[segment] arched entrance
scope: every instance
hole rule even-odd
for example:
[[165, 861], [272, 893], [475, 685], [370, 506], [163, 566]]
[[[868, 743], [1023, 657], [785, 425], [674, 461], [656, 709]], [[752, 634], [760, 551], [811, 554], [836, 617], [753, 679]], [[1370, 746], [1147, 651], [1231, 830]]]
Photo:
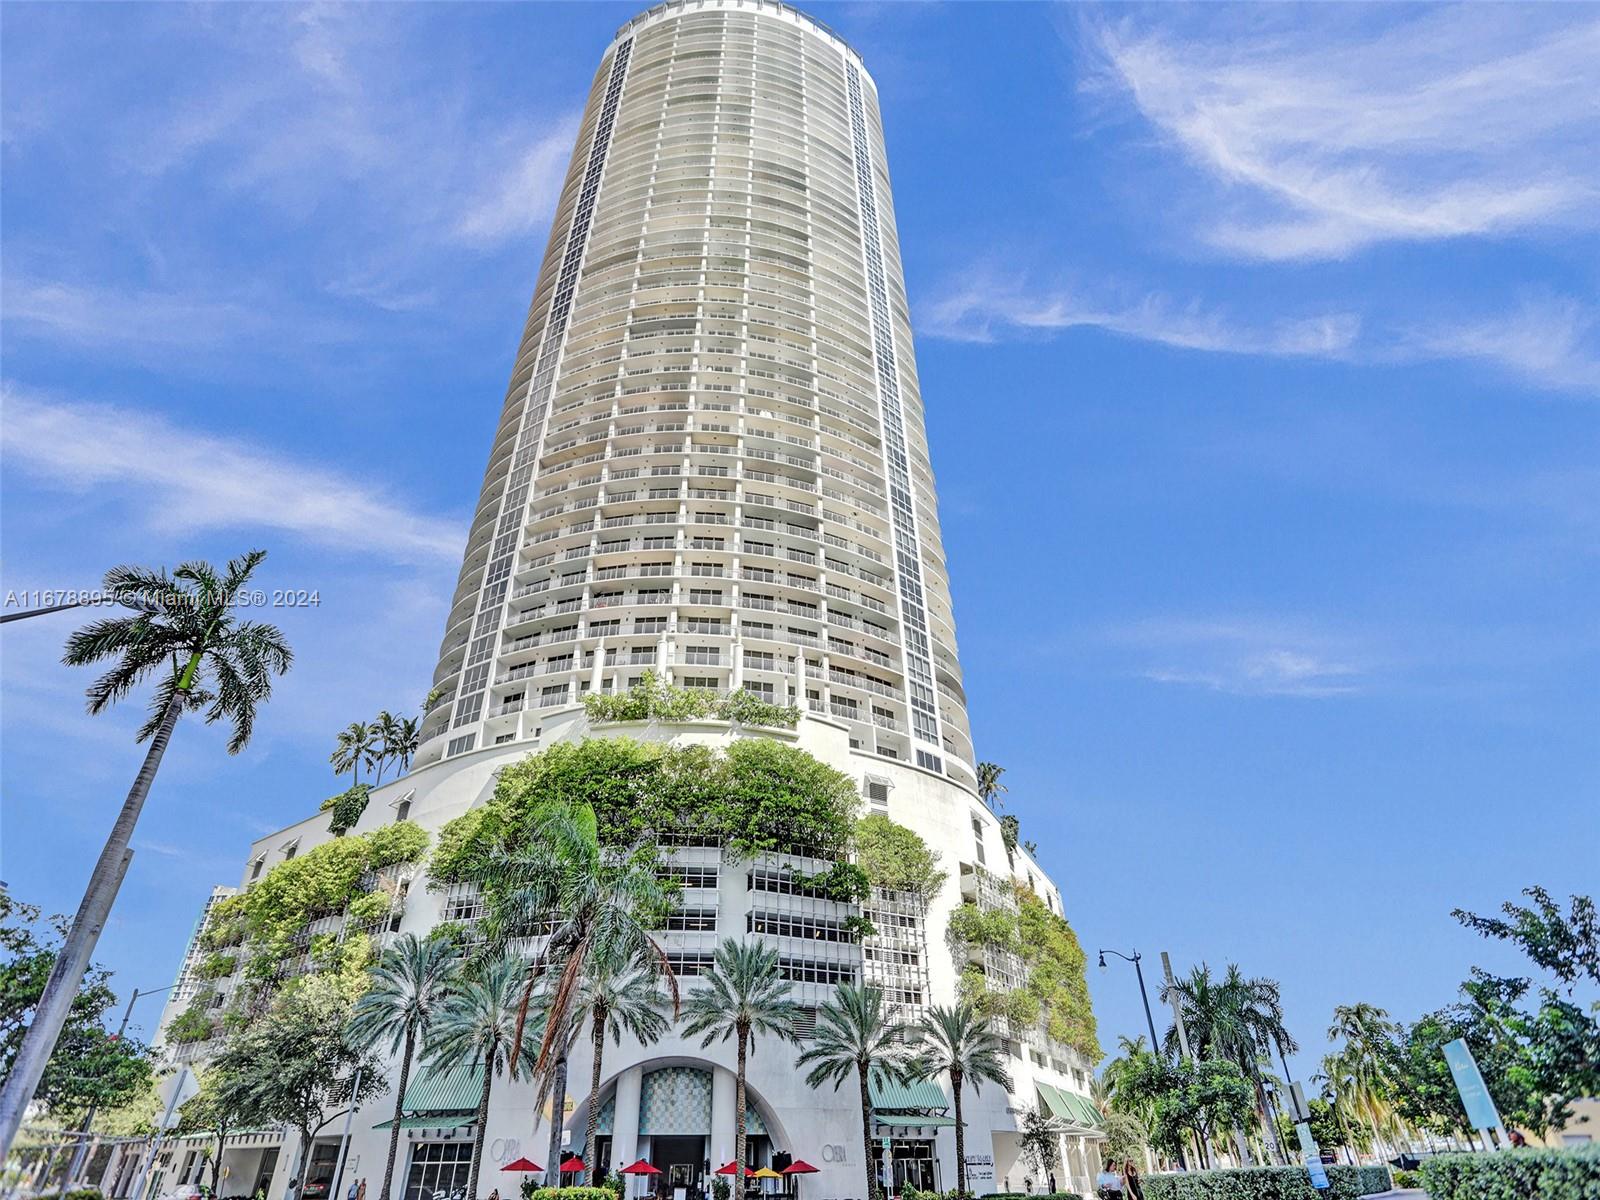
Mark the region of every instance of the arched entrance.
[[[704, 1200], [711, 1195], [714, 1174], [733, 1153], [733, 1084], [731, 1073], [700, 1061], [654, 1062], [621, 1073], [606, 1087], [597, 1125], [596, 1164], [602, 1171], [617, 1169], [640, 1157], [663, 1172], [629, 1187], [629, 1197], [652, 1195], [664, 1200]], [[773, 1151], [775, 1127], [769, 1107], [747, 1086], [746, 1119], [746, 1169], [769, 1165]], [[583, 1104], [574, 1115], [575, 1130], [581, 1137]]]

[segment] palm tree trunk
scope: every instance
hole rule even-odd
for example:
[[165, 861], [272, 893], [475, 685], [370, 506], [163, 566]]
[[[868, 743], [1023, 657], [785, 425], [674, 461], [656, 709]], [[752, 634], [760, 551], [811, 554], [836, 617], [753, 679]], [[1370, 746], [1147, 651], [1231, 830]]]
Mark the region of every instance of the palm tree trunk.
[[[495, 1052], [492, 1048], [486, 1056], [484, 1064], [484, 1081], [476, 1117], [476, 1126], [467, 1193], [468, 1200], [475, 1200], [481, 1162], [481, 1155], [486, 1133], [486, 1127], [494, 1070]], [[338, 1200], [335, 1196], [327, 1200]]]
[[591, 1015], [593, 1052], [590, 1089], [586, 1124], [584, 1161], [587, 1169], [587, 1179], [591, 1185], [598, 1179], [596, 1157], [597, 1132], [600, 1109], [599, 1093], [602, 1076], [602, 1067], [607, 1013], [603, 1002], [596, 1002]]
[[955, 1149], [957, 1164], [957, 1191], [964, 1198], [967, 1193], [967, 1186], [964, 1147], [964, 1123], [961, 1092], [963, 1079], [962, 1072], [953, 1069], [950, 1074], [952, 1084], [953, 1104], [955, 1119]]
[[567, 1059], [563, 1040], [563, 1047], [557, 1059], [553, 1073], [551, 1091], [551, 1128], [548, 1147], [549, 1159], [547, 1174], [549, 1186], [560, 1187], [561, 1177], [559, 1169], [561, 1151], [562, 1131], [567, 1084]]
[[378, 1200], [390, 1200], [394, 1166], [397, 1157], [404, 1103], [415, 1046], [415, 1030], [407, 1028], [401, 1070], [396, 1089], [396, 1100], [382, 1186]]
[[119, 890], [131, 856], [130, 840], [190, 690], [202, 656], [198, 651], [192, 655], [152, 737], [150, 747], [98, 859], [72, 925], [58, 953], [33, 1017], [0, 1092], [0, 1161], [7, 1155], [61, 1032]]
[[735, 1188], [734, 1200], [744, 1200], [745, 1192], [746, 1122], [745, 1118], [746, 1104], [746, 1077], [749, 1028], [741, 1023], [736, 1031], [737, 1048], [736, 1057], [736, 1095]]
[[871, 1109], [867, 1068], [858, 1062], [864, 1160], [866, 1187], [865, 1200], [874, 1200], [878, 1190], [876, 1173], [873, 1164], [871, 1127]]

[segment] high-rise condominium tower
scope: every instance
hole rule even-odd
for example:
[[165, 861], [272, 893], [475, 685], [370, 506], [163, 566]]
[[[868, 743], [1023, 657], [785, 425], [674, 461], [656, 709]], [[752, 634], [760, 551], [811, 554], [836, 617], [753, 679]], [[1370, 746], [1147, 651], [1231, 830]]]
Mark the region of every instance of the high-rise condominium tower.
[[550, 710], [575, 705], [588, 686], [622, 689], [652, 666], [680, 685], [749, 690], [848, 721], [853, 745], [971, 782], [973, 761], [875, 86], [858, 56], [830, 32], [791, 10], [706, 4], [650, 12], [623, 30], [596, 73], [504, 404], [434, 678], [442, 696], [424, 726], [420, 764], [530, 737]]
[[[430, 873], [421, 843], [490, 799], [502, 768], [563, 742], [616, 735], [726, 750], [741, 738], [768, 738], [807, 752], [851, 778], [894, 863], [912, 861], [907, 830], [940, 860], [917, 884], [881, 872], [867, 897], [821, 887], [842, 852], [791, 845], [756, 855], [687, 830], [654, 831], [681, 898], [655, 937], [686, 992], [726, 938], [771, 946], [796, 1006], [792, 1035], [806, 1046], [839, 984], [872, 984], [904, 1021], [975, 995], [995, 1013], [1012, 1085], [965, 1095], [967, 1184], [975, 1193], [1049, 1186], [1021, 1153], [1021, 1115], [1043, 1107], [1057, 1136], [1057, 1183], [1085, 1193], [1094, 1187], [1098, 1115], [1086, 1098], [1093, 1025], [1059, 891], [1027, 847], [978, 797], [875, 87], [858, 56], [827, 28], [771, 0], [674, 0], [629, 22], [606, 50], [589, 98], [504, 404], [443, 643], [421, 746], [410, 773], [256, 841], [240, 877], [244, 901], [220, 900], [196, 945], [198, 989], [167, 1014], [179, 1058], [204, 1058], [228, 1015], [259, 1009], [263, 988], [326, 965], [333, 948], [449, 926], [472, 939], [485, 905], [474, 884]], [[869, 1166], [892, 1190], [957, 1186], [951, 1097], [939, 1082], [870, 1088], [872, 1161], [865, 1164], [858, 1092], [807, 1086], [789, 1041], [761, 1035], [749, 1060], [746, 1120], [751, 1167], [804, 1159], [820, 1171], [803, 1189], [816, 1200], [862, 1196]], [[702, 1200], [736, 1148], [734, 1049], [674, 1031], [654, 1043], [607, 1042], [597, 1090], [596, 1168], [613, 1170], [644, 1157], [664, 1173], [657, 1195]], [[302, 1172], [307, 1197], [345, 1195], [339, 1162], [376, 1182], [397, 1097], [406, 1138], [395, 1167], [405, 1200], [452, 1193], [468, 1181], [482, 1080], [421, 1063], [403, 1089], [363, 1108], [343, 1158], [336, 1125], [326, 1126]], [[580, 1051], [559, 1128], [524, 1078], [496, 1080], [487, 1117], [484, 1183], [519, 1156], [545, 1164], [550, 1137], [583, 1147], [592, 1066]], [[585, 691], [624, 692], [650, 670], [681, 688], [749, 692], [801, 710], [794, 728], [706, 719], [611, 722], [581, 704]], [[259, 939], [235, 911], [276, 870], [270, 899], [366, 862], [359, 895], [304, 914], [304, 928]], [[268, 1129], [224, 1153], [230, 1177], [279, 1195], [294, 1168], [293, 1148]], [[204, 1159], [180, 1140], [167, 1184]], [[1032, 952], [995, 929], [1033, 930]]]

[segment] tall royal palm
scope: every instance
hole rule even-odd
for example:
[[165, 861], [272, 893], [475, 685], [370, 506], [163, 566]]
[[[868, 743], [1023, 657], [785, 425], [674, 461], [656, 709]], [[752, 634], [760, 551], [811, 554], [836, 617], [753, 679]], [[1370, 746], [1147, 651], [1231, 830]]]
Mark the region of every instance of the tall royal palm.
[[354, 721], [337, 735], [335, 749], [329, 760], [337, 776], [347, 772], [351, 772], [353, 788], [359, 783], [359, 770], [363, 763], [371, 767], [375, 762], [374, 754], [378, 739], [375, 725]]
[[934, 1006], [913, 1032], [919, 1048], [910, 1070], [919, 1078], [931, 1079], [943, 1076], [949, 1079], [953, 1099], [958, 1193], [967, 1192], [964, 1147], [963, 1084], [970, 1081], [976, 1094], [984, 1082], [994, 1083], [1009, 1091], [1013, 1085], [1004, 1065], [1004, 1047], [987, 1019], [980, 1016], [970, 1004], [964, 1001], [953, 1007]]
[[375, 772], [375, 783], [381, 785], [384, 773], [389, 763], [397, 757], [396, 745], [399, 735], [399, 720], [387, 710], [382, 710], [371, 724], [372, 746], [368, 760]]
[[753, 1036], [763, 1034], [795, 1042], [794, 1021], [799, 1009], [789, 997], [791, 984], [781, 976], [776, 948], [729, 939], [718, 945], [712, 969], [700, 977], [700, 986], [691, 994], [684, 1008], [686, 1036], [703, 1036], [702, 1046], [733, 1037], [736, 1045], [735, 1142], [735, 1196], [743, 1199], [746, 1162], [747, 1060], [753, 1049]]
[[383, 952], [370, 974], [370, 988], [356, 1003], [347, 1031], [354, 1043], [367, 1046], [387, 1040], [390, 1054], [400, 1053], [400, 1073], [395, 1092], [395, 1104], [387, 1157], [379, 1200], [390, 1200], [394, 1165], [398, 1150], [405, 1094], [418, 1042], [425, 1042], [448, 999], [462, 958], [453, 944], [442, 938], [420, 939], [408, 933]]
[[522, 1012], [522, 995], [529, 964], [517, 956], [506, 955], [482, 964], [471, 976], [459, 982], [438, 1012], [423, 1052], [428, 1062], [441, 1070], [482, 1072], [482, 1082], [467, 1194], [476, 1197], [493, 1078], [505, 1072], [512, 1080], [532, 1067], [531, 1045], [518, 1043], [517, 1034]]
[[62, 661], [75, 666], [115, 659], [115, 665], [88, 688], [88, 712], [97, 715], [149, 678], [157, 681], [150, 716], [136, 736], [150, 747], [97, 861], [85, 893], [0, 1094], [0, 1160], [8, 1151], [62, 1028], [126, 872], [132, 835], [175, 727], [183, 711], [204, 711], [206, 723], [226, 722], [233, 726], [227, 749], [236, 754], [250, 741], [257, 707], [270, 697], [272, 678], [288, 670], [293, 654], [276, 626], [241, 619], [240, 597], [266, 552], [257, 549], [230, 561], [223, 572], [203, 561], [185, 563], [172, 573], [124, 565], [107, 572], [103, 590], [134, 613], [94, 621], [70, 636]]
[[587, 1164], [591, 1179], [595, 1179], [596, 1155], [605, 1037], [608, 1032], [619, 1047], [625, 1033], [641, 1046], [655, 1044], [670, 1028], [670, 1005], [662, 992], [658, 975], [611, 957], [592, 958], [580, 982], [573, 1006], [575, 1013], [589, 1021], [592, 1046], [591, 1083], [588, 1099], [583, 1161]]
[[840, 984], [833, 998], [819, 1008], [814, 1042], [797, 1058], [797, 1067], [810, 1067], [805, 1083], [814, 1088], [831, 1080], [835, 1090], [854, 1073], [859, 1085], [866, 1192], [869, 1200], [880, 1191], [875, 1178], [871, 1125], [871, 1084], [882, 1086], [889, 1082], [904, 1083], [910, 1078], [913, 1055], [908, 1026], [889, 1017], [879, 988]]
[[517, 837], [491, 851], [472, 873], [485, 896], [486, 912], [480, 926], [491, 949], [521, 938], [544, 938], [544, 944], [526, 972], [514, 1040], [520, 1052], [524, 1020], [537, 988], [548, 982], [544, 1029], [534, 1067], [552, 1095], [548, 1169], [554, 1184], [561, 1147], [559, 1114], [564, 1110], [567, 1062], [564, 1050], [571, 1038], [574, 997], [591, 960], [604, 958], [660, 972], [676, 1005], [677, 983], [669, 961], [654, 936], [655, 927], [670, 905], [672, 895], [657, 873], [657, 856], [651, 848], [619, 848], [602, 844], [592, 808], [553, 801], [541, 805]]

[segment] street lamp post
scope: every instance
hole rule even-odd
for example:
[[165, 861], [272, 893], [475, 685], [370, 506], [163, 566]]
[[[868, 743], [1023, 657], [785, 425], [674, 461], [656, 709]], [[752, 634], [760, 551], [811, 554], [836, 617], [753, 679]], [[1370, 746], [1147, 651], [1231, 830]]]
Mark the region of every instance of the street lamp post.
[[[1143, 979], [1140, 954], [1136, 949], [1130, 956], [1117, 951], [1100, 949], [1097, 965], [1103, 970], [1107, 966], [1105, 956], [1109, 953], [1134, 965], [1151, 1039], [1152, 1054], [1161, 1055], [1160, 1043], [1156, 1033], [1146, 987]], [[1178, 1150], [1179, 1167], [1187, 1168], [1184, 1152], [1180, 1146]]]
[[[98, 1099], [91, 1103], [78, 1137], [77, 1144], [66, 1178], [67, 1185], [77, 1181], [79, 1172], [86, 1158], [93, 1123], [98, 1107]], [[125, 1009], [114, 1039], [120, 1042], [127, 1029], [135, 1003], [142, 997], [169, 991], [177, 986], [176, 982], [161, 988], [143, 990], [135, 988]]]
[[1160, 1054], [1160, 1044], [1156, 1033], [1145, 984], [1143, 979], [1140, 954], [1136, 949], [1130, 956], [1114, 950], [1101, 949], [1099, 953], [1098, 965], [1102, 969], [1107, 968], [1105, 957], [1108, 953], [1131, 963], [1135, 968], [1151, 1039], [1152, 1053]]

